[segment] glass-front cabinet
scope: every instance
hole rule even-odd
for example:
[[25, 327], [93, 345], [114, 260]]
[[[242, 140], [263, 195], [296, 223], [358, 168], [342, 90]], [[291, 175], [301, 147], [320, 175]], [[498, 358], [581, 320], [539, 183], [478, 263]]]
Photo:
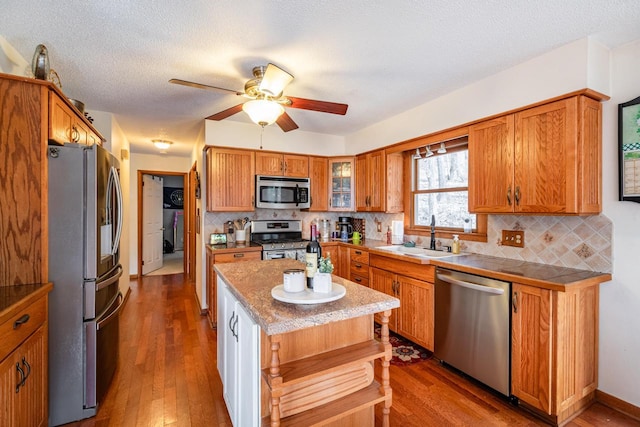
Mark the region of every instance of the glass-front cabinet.
[[329, 190], [329, 211], [354, 211], [354, 199], [353, 195], [354, 191], [353, 171], [354, 157], [346, 157], [342, 158], [329, 158], [330, 181]]

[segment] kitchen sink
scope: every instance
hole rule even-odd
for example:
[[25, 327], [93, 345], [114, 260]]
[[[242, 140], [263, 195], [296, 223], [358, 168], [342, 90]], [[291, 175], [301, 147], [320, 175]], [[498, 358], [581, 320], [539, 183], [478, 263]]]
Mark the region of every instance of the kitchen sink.
[[408, 247], [401, 245], [393, 245], [389, 246], [381, 246], [374, 249], [380, 250], [387, 251], [404, 255], [417, 257], [424, 258], [437, 258], [441, 257], [454, 256], [459, 255], [448, 252], [433, 250], [421, 247]]

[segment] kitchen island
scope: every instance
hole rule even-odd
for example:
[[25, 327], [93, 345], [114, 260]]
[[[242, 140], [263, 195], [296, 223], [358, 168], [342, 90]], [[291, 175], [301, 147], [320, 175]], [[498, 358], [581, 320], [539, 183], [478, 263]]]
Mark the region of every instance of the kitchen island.
[[[280, 302], [272, 297], [272, 289], [283, 282], [283, 270], [303, 267], [301, 262], [287, 259], [215, 265], [218, 277], [218, 367], [223, 383], [223, 395], [234, 425], [375, 425], [374, 406], [382, 405], [381, 423], [388, 426], [391, 401], [391, 389], [389, 383], [389, 363], [391, 359], [388, 322], [392, 309], [399, 307], [399, 299], [333, 276], [333, 283], [345, 287], [346, 295], [334, 301], [317, 304], [301, 304]], [[374, 313], [381, 313], [381, 342], [374, 338]]]

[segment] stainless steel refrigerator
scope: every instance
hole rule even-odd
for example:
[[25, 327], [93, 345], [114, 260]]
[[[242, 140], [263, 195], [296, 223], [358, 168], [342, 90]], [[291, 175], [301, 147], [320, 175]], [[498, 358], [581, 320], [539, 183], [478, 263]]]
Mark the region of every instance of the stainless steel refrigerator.
[[118, 360], [119, 315], [123, 302], [123, 297], [119, 290], [119, 281], [122, 271], [119, 261], [119, 245], [122, 228], [122, 193], [119, 178], [119, 161], [110, 153], [99, 145], [66, 144], [60, 147], [48, 147], [49, 237], [49, 280], [55, 284], [49, 298], [49, 425], [60, 425], [95, 415], [99, 401], [107, 391], [116, 369]]

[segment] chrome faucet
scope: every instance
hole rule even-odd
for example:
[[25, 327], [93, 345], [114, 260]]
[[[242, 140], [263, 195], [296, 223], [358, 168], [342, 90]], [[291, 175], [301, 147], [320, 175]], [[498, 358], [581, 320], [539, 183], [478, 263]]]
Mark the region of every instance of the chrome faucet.
[[430, 248], [431, 250], [435, 250], [436, 249], [435, 238], [435, 215], [432, 215], [431, 222], [430, 244]]

